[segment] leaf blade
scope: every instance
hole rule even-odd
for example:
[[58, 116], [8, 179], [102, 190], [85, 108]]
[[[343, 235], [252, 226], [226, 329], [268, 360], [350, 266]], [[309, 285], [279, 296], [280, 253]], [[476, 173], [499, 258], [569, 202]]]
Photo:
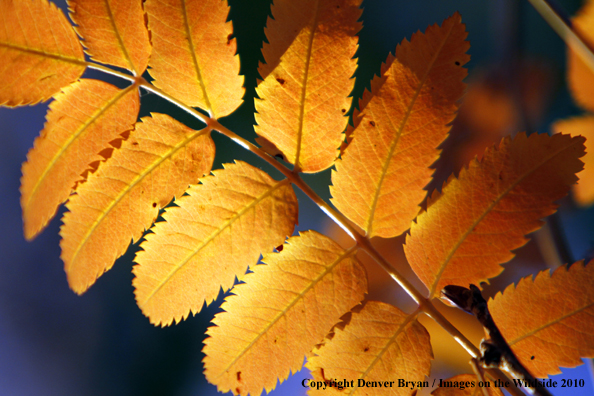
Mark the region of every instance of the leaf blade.
[[96, 80], [83, 79], [65, 88], [50, 105], [44, 129], [35, 141], [34, 146], [28, 153], [28, 160], [22, 166], [21, 193], [25, 237], [31, 241], [55, 214], [58, 206], [67, 200], [76, 183], [84, 179], [82, 175], [92, 162], [101, 160], [100, 151], [109, 147], [109, 142], [121, 138], [121, 134], [132, 129], [137, 118], [140, 105], [137, 88], [132, 85], [122, 91], [107, 83]]
[[135, 75], [140, 76], [146, 69], [151, 51], [148, 32], [144, 19], [144, 12], [140, 1], [120, 0], [96, 0], [90, 1], [70, 0], [69, 5], [71, 18], [79, 26], [75, 29], [83, 39], [82, 44], [86, 46], [88, 54], [96, 61], [112, 65], [133, 71]]
[[470, 45], [465, 40], [467, 34], [458, 13], [444, 21], [441, 27], [431, 25], [424, 34], [419, 32], [413, 35], [409, 43], [406, 39], [396, 48], [396, 59], [390, 56], [383, 69], [382, 78], [376, 77], [372, 82], [372, 94], [367, 93], [362, 102], [362, 120], [358, 121], [358, 126], [342, 160], [336, 161], [336, 169], [333, 173], [331, 190], [333, 204], [352, 221], [367, 232], [368, 236], [394, 237], [407, 230], [418, 213], [420, 203], [426, 195], [424, 188], [431, 179], [432, 170], [428, 168], [439, 157], [437, 146], [446, 138], [458, 107], [456, 103], [462, 96], [465, 86], [462, 81], [467, 71], [462, 67], [470, 58], [466, 53]]
[[[313, 231], [307, 231], [289, 239], [279, 254], [267, 254], [263, 260], [267, 265], [259, 265], [254, 268], [254, 273], [246, 275], [244, 284], [238, 285], [233, 290], [236, 295], [228, 297], [223, 306], [226, 312], [216, 315], [214, 322], [218, 327], [209, 328], [204, 350], [207, 356], [204, 360], [207, 379], [218, 386], [219, 391], [233, 390], [239, 394], [259, 395], [265, 388], [269, 393], [275, 386], [278, 378], [282, 382], [289, 374], [300, 370], [306, 353], [318, 343], [344, 313], [362, 300], [367, 289], [365, 270], [355, 258], [353, 249], [345, 251], [330, 239]], [[236, 332], [249, 332], [240, 342], [235, 341]], [[262, 373], [261, 367], [267, 363], [269, 369]], [[224, 350], [233, 349], [233, 353]]]
[[84, 55], [75, 33], [62, 12], [55, 5], [44, 0], [34, 1], [1, 1], [0, 6], [0, 17], [3, 27], [0, 31], [0, 73], [3, 77], [3, 83], [0, 87], [0, 105], [15, 106], [37, 103], [48, 99], [63, 87], [78, 79], [86, 68]]
[[174, 196], [180, 196], [191, 183], [195, 183], [201, 175], [210, 170], [214, 156], [214, 146], [207, 128], [196, 132], [166, 115], [155, 113], [150, 117], [146, 117], [136, 125], [136, 129], [119, 150], [81, 185], [77, 189], [77, 194], [68, 201], [67, 208], [71, 211], [64, 215], [61, 236], [62, 258], [70, 287], [79, 295], [88, 289], [102, 273], [111, 268], [116, 258], [125, 252], [131, 240], [137, 240], [156, 218], [159, 210], [170, 202]]
[[343, 132], [347, 125], [345, 114], [350, 107], [349, 95], [354, 83], [351, 79], [356, 67], [354, 56], [357, 46], [355, 35], [361, 27], [357, 21], [361, 13], [358, 0], [310, 0], [306, 2], [294, 3], [285, 0], [274, 2], [273, 12], [274, 19], [269, 18], [266, 31], [270, 43], [263, 46], [264, 57], [270, 65], [260, 65], [260, 75], [267, 75], [257, 88], [257, 94], [262, 99], [256, 101], [256, 133], [275, 145], [289, 161], [305, 172], [316, 172], [328, 168], [336, 159]]
[[243, 77], [239, 75], [239, 58], [236, 54], [236, 40], [232, 38], [233, 30], [231, 22], [226, 22], [229, 7], [226, 2], [219, 0], [194, 1], [186, 0], [150, 0], [145, 3], [153, 47], [153, 53], [149, 63], [151, 76], [155, 79], [154, 85], [171, 94], [178, 99], [193, 107], [197, 106], [209, 111], [211, 116], [220, 117], [230, 114], [242, 103], [243, 89]]
[[411, 233], [406, 239], [405, 254], [414, 271], [428, 288], [430, 297], [434, 297], [446, 285], [460, 285], [477, 284], [499, 274], [503, 269], [499, 264], [509, 260], [514, 256], [510, 251], [527, 243], [525, 235], [538, 229], [543, 223], [539, 220], [555, 212], [553, 202], [563, 197], [576, 180], [574, 173], [581, 171], [582, 164], [579, 158], [584, 155], [583, 138], [557, 134], [553, 136], [533, 134], [529, 137], [522, 133], [513, 138], [504, 138], [499, 147], [487, 150], [481, 162], [474, 160], [460, 174], [459, 179], [452, 179], [443, 189], [442, 195], [435, 193], [428, 205], [428, 210], [420, 215], [411, 228]]
[[[341, 391], [336, 388], [328, 388], [324, 392], [332, 394], [364, 395], [385, 395], [386, 389], [378, 387], [359, 387], [359, 380], [384, 382], [396, 378], [403, 378], [409, 381], [424, 381], [429, 374], [433, 355], [428, 332], [416, 319], [417, 313], [407, 314], [388, 304], [369, 300], [360, 312], [354, 313], [349, 324], [342, 328], [336, 327], [334, 336], [318, 349], [314, 350], [315, 356], [309, 357], [306, 366], [311, 370], [315, 380], [322, 381], [329, 379], [342, 379], [353, 380], [353, 387], [347, 388]], [[412, 392], [410, 388], [391, 387], [391, 393], [399, 395], [408, 395]], [[317, 394], [316, 390], [310, 388], [309, 395]]]
[[233, 286], [235, 277], [242, 279], [248, 266], [257, 263], [260, 254], [282, 244], [286, 236], [291, 234], [297, 219], [297, 200], [288, 180], [275, 181], [262, 171], [244, 162], [227, 164], [224, 170], [214, 171], [214, 175], [201, 179], [202, 184], [189, 189], [188, 194], [177, 201], [180, 208], [170, 208], [163, 217], [168, 221], [156, 224], [151, 235], [147, 235], [146, 240], [142, 245], [144, 251], [138, 253], [134, 270], [136, 277], [133, 282], [138, 305], [153, 324], [168, 325], [186, 318], [190, 312], [198, 313], [204, 302], [208, 304], [218, 296], [221, 285], [225, 291]]
[[550, 374], [560, 374], [559, 367], [575, 367], [583, 363], [580, 358], [594, 356], [594, 292], [594, 262], [585, 265], [582, 261], [568, 267], [560, 267], [551, 275], [549, 270], [541, 271], [533, 281], [531, 276], [522, 279], [515, 288], [512, 284], [488, 302], [490, 312], [504, 337], [520, 361], [534, 376], [543, 378]]

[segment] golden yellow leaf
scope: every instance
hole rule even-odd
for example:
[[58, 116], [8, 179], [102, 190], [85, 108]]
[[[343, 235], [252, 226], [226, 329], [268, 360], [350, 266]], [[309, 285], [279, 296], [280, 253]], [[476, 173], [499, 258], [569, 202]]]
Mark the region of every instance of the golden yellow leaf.
[[81, 294], [104, 272], [111, 268], [116, 258], [123, 254], [132, 240], [137, 240], [156, 218], [160, 209], [169, 203], [174, 196], [181, 196], [190, 183], [196, 183], [203, 174], [210, 171], [214, 157], [214, 146], [208, 129], [195, 131], [164, 114], [153, 114], [136, 124], [136, 129], [107, 162], [101, 164], [96, 172], [88, 176], [88, 181], [77, 187], [77, 194], [71, 197], [66, 207], [71, 211], [64, 215], [61, 236], [62, 257], [70, 286], [75, 292]]
[[503, 393], [500, 388], [494, 386], [491, 381], [491, 387], [486, 387], [480, 388], [478, 384], [479, 380], [476, 375], [468, 374], [462, 374], [443, 380], [451, 383], [449, 387], [443, 386], [438, 388], [430, 394], [434, 396], [484, 396], [482, 389], [486, 390], [489, 396], [503, 396]]
[[284, 155], [286, 160], [305, 172], [316, 172], [330, 167], [336, 159], [347, 123], [345, 113], [349, 110], [351, 101], [348, 97], [354, 85], [352, 77], [356, 67], [356, 61], [353, 57], [357, 48], [356, 34], [362, 26], [357, 21], [361, 13], [360, 0], [310, 0], [297, 2], [286, 0], [277, 0], [272, 9], [273, 20], [269, 17], [265, 31], [270, 44], [264, 44], [263, 54], [268, 65], [260, 65], [260, 74], [265, 77], [256, 90], [260, 99], [255, 101], [256, 133], [275, 145]]
[[336, 162], [336, 170], [332, 175], [332, 203], [346, 216], [365, 231], [369, 237], [378, 236], [388, 238], [396, 236], [407, 230], [419, 211], [419, 205], [426, 195], [424, 188], [431, 179], [432, 170], [428, 168], [439, 156], [438, 146], [447, 136], [458, 107], [456, 103], [462, 96], [465, 86], [462, 81], [468, 72], [462, 66], [471, 58], [466, 53], [470, 45], [465, 40], [467, 34], [458, 13], [444, 21], [441, 27], [434, 25], [428, 28], [425, 34], [419, 32], [413, 35], [411, 41], [404, 40], [396, 49], [396, 60], [391, 55], [382, 69], [382, 77], [376, 77], [372, 82], [372, 97], [363, 99], [368, 102], [362, 110], [363, 118], [359, 120], [351, 142], [342, 159]]
[[85, 70], [86, 65], [83, 52], [75, 33], [62, 12], [53, 4], [45, 0], [26, 1], [12, 0], [1, 0], [0, 5], [0, 73], [3, 83], [0, 87], [0, 105], [14, 106], [32, 104], [48, 99], [62, 88], [79, 78]]
[[[572, 49], [568, 48], [567, 61], [567, 78], [570, 90], [575, 101], [578, 105], [587, 110], [594, 112], [594, 98], [592, 94], [594, 90], [594, 73]], [[588, 0], [573, 20], [573, 28], [577, 30], [590, 47], [594, 47], [594, 1]]]
[[253, 267], [254, 273], [245, 275], [245, 284], [237, 285], [233, 290], [234, 295], [228, 297], [222, 307], [226, 312], [216, 315], [213, 323], [217, 326], [208, 328], [207, 334], [211, 337], [205, 340], [205, 377], [223, 393], [232, 390], [235, 394], [259, 396], [264, 388], [268, 392], [275, 388], [278, 378], [282, 382], [293, 372], [300, 371], [305, 356], [317, 343], [321, 342], [341, 316], [363, 299], [367, 289], [366, 275], [363, 266], [354, 258], [355, 249], [345, 251], [332, 240], [311, 230], [289, 239], [280, 253], [265, 254], [263, 260], [266, 264]]
[[50, 105], [45, 127], [29, 152], [22, 169], [21, 203], [23, 214], [25, 237], [30, 240], [36, 236], [39, 232], [55, 214], [58, 206], [67, 200], [74, 187], [76, 182], [83, 179], [82, 173], [88, 169], [91, 162], [101, 160], [100, 151], [109, 147], [109, 142], [122, 137], [121, 133], [131, 130], [136, 122], [140, 105], [137, 87], [132, 85], [122, 91], [110, 84], [97, 80], [83, 79], [65, 88]]
[[153, 324], [168, 325], [186, 318], [190, 312], [198, 313], [206, 300], [207, 305], [216, 298], [221, 288], [226, 291], [233, 286], [235, 277], [242, 279], [249, 265], [255, 265], [262, 253], [282, 244], [286, 237], [292, 234], [298, 213], [297, 200], [289, 180], [275, 181], [264, 172], [244, 162], [227, 164], [224, 170], [213, 171], [214, 175], [201, 179], [201, 184], [190, 188], [185, 196], [176, 201], [180, 208], [169, 208], [164, 215], [166, 222], [158, 222], [141, 246], [145, 250], [138, 253], [134, 270], [136, 277], [133, 282], [137, 303]]
[[221, 117], [230, 114], [241, 104], [244, 91], [243, 86], [243, 76], [239, 75], [239, 58], [236, 54], [236, 41], [233, 37], [232, 22], [226, 22], [229, 8], [226, 1], [216, 0], [146, 0], [145, 7], [147, 12], [153, 50], [149, 64], [149, 72], [154, 79], [153, 84], [190, 106], [197, 106], [207, 110], [215, 117]]
[[[359, 313], [353, 313], [351, 321], [343, 330], [337, 327], [334, 336], [318, 349], [314, 350], [316, 356], [309, 357], [305, 367], [310, 368], [315, 381], [345, 380], [352, 381], [349, 387], [340, 390], [336, 387], [327, 387], [323, 394], [348, 395], [410, 395], [412, 390], [429, 375], [431, 362], [433, 356], [428, 332], [416, 319], [417, 313], [407, 314], [395, 307], [381, 302], [368, 301]], [[399, 378], [410, 382], [407, 387], [399, 387], [397, 382]], [[310, 388], [309, 394], [313, 395], [321, 393]]]
[[531, 276], [521, 280], [516, 287], [512, 284], [502, 293], [497, 294], [494, 299], [489, 300], [489, 309], [496, 324], [519, 360], [536, 377], [543, 378], [550, 374], [560, 374], [559, 367], [575, 367], [582, 364], [581, 357], [588, 358], [594, 357], [594, 261], [586, 265], [580, 261], [569, 267], [560, 267], [551, 275], [549, 270], [541, 271], [533, 281]]
[[594, 202], [594, 151], [592, 146], [594, 143], [594, 116], [588, 116], [576, 117], [555, 122], [552, 127], [553, 132], [561, 132], [573, 135], [583, 135], [586, 139], [586, 153], [582, 160], [584, 163], [584, 170], [578, 173], [579, 180], [577, 184], [573, 186], [573, 198], [580, 206], [591, 206]]
[[69, 5], [71, 18], [77, 26], [76, 30], [83, 39], [83, 45], [87, 48], [86, 52], [96, 61], [116, 66], [130, 70], [139, 76], [145, 71], [151, 52], [151, 46], [145, 21], [145, 17], [141, 0], [70, 0]]
[[557, 209], [553, 202], [563, 197], [577, 178], [574, 174], [581, 170], [583, 165], [579, 158], [584, 155], [584, 138], [558, 134], [553, 136], [533, 134], [529, 137], [522, 133], [513, 138], [505, 137], [499, 146], [488, 149], [481, 161], [473, 160], [467, 169], [463, 169], [458, 179], [453, 178], [443, 189], [442, 196], [435, 192], [428, 205], [428, 210], [420, 215], [411, 228], [411, 234], [406, 238], [405, 253], [412, 268], [428, 288], [430, 297], [436, 296], [444, 286], [477, 284], [498, 275], [503, 269], [499, 264], [509, 261], [515, 255], [509, 251], [524, 245], [527, 241], [525, 235], [541, 227], [543, 218], [553, 213]]

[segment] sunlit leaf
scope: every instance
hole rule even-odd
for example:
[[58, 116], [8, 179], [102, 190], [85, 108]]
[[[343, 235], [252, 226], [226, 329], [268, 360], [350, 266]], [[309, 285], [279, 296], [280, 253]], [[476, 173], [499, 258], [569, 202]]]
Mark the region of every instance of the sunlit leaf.
[[[308, 394], [361, 395], [396, 395], [409, 396], [420, 380], [425, 382], [425, 376], [429, 376], [431, 361], [433, 357], [428, 331], [416, 320], [417, 313], [407, 314], [392, 306], [381, 302], [368, 301], [360, 312], [353, 314], [350, 322], [342, 329], [337, 327], [331, 340], [327, 340], [320, 348], [314, 350], [315, 356], [309, 357], [305, 366], [311, 370], [315, 381], [320, 381], [337, 379], [351, 381], [353, 386], [342, 390], [334, 387], [319, 392], [311, 388]], [[399, 378], [414, 383], [406, 387], [399, 387], [394, 383], [390, 386], [388, 381], [398, 381]], [[359, 386], [364, 382], [365, 386]]]
[[265, 32], [269, 42], [264, 44], [263, 54], [267, 64], [260, 66], [259, 72], [266, 79], [258, 85], [257, 92], [260, 99], [256, 101], [256, 133], [275, 145], [289, 162], [294, 164], [303, 172], [318, 172], [332, 165], [337, 156], [347, 122], [345, 115], [351, 104], [350, 93], [354, 84], [352, 77], [356, 67], [356, 61], [353, 57], [357, 48], [357, 33], [361, 26], [357, 21], [361, 13], [360, 0], [311, 0], [296, 2], [285, 0], [277, 0], [272, 8], [273, 19], [269, 18]]
[[62, 257], [70, 286], [76, 293], [83, 293], [101, 275], [113, 266], [115, 259], [124, 253], [132, 240], [137, 240], [156, 218], [160, 209], [169, 203], [174, 196], [181, 196], [190, 183], [196, 183], [203, 174], [210, 171], [214, 157], [214, 146], [207, 128], [196, 132], [164, 114], [154, 114], [136, 124], [136, 129], [107, 162], [101, 164], [96, 172], [90, 175], [88, 181], [77, 187], [77, 194], [71, 197], [67, 205], [70, 211], [64, 215], [61, 236]]
[[55, 5], [45, 0], [25, 1], [1, 0], [0, 5], [0, 73], [2, 80], [0, 87], [0, 105], [15, 106], [35, 103], [46, 100], [82, 75], [86, 65], [83, 52], [75, 33], [62, 12]]
[[575, 367], [583, 363], [580, 358], [594, 358], [594, 262], [585, 265], [581, 261], [568, 268], [564, 266], [559, 268], [551, 275], [549, 270], [541, 271], [534, 280], [530, 277], [522, 279], [515, 288], [512, 283], [503, 293], [497, 294], [489, 303], [489, 309], [496, 324], [519, 360], [534, 376], [543, 378], [550, 374], [560, 374], [559, 367]]
[[430, 182], [432, 171], [429, 167], [439, 156], [438, 145], [445, 139], [457, 110], [457, 102], [463, 94], [465, 86], [462, 80], [468, 72], [462, 67], [470, 58], [466, 53], [470, 45], [465, 41], [466, 33], [458, 13], [443, 22], [441, 27], [434, 25], [428, 28], [425, 34], [419, 32], [413, 35], [411, 41], [404, 40], [396, 49], [396, 59], [390, 55], [383, 69], [382, 77], [376, 77], [372, 82], [372, 90], [363, 101], [362, 112], [363, 116], [342, 159], [336, 162], [336, 170], [333, 174], [331, 191], [334, 205], [351, 220], [367, 232], [368, 236], [394, 237], [407, 230], [419, 211], [419, 205], [427, 193], [423, 188]]
[[[577, 104], [587, 110], [594, 112], [594, 98], [592, 93], [594, 89], [594, 73], [573, 50], [568, 49], [567, 62], [567, 78], [572, 95]], [[572, 26], [581, 34], [581, 36], [591, 48], [594, 46], [594, 1], [588, 0], [573, 20]]]
[[92, 162], [101, 160], [100, 151], [109, 147], [109, 142], [122, 137], [121, 134], [132, 129], [137, 119], [140, 104], [137, 87], [132, 85], [124, 90], [98, 80], [83, 79], [65, 88], [50, 105], [45, 126], [28, 155], [28, 161], [23, 164], [22, 172], [21, 201], [24, 223], [25, 237], [32, 240], [55, 214], [57, 207], [67, 200], [74, 187], [76, 182], [84, 179], [82, 175]]
[[264, 388], [268, 392], [275, 388], [278, 378], [282, 382], [293, 372], [300, 371], [306, 353], [319, 343], [341, 316], [363, 299], [367, 289], [365, 270], [354, 256], [355, 250], [345, 251], [330, 239], [310, 230], [288, 240], [280, 253], [266, 254], [262, 260], [268, 265], [257, 265], [243, 280], [247, 283], [238, 285], [233, 290], [234, 295], [228, 297], [222, 307], [226, 312], [217, 315], [214, 321], [215, 327], [209, 328], [204, 350], [206, 356], [204, 360], [207, 380], [218, 386], [219, 392], [233, 390], [235, 394], [259, 396]]
[[261, 253], [267, 252], [282, 244], [287, 236], [292, 234], [298, 212], [297, 199], [288, 180], [275, 181], [264, 172], [244, 162], [225, 165], [225, 169], [214, 171], [214, 175], [203, 178], [200, 185], [193, 186], [187, 191], [189, 195], [175, 201], [179, 208], [169, 208], [164, 215], [166, 222], [157, 223], [141, 246], [145, 250], [138, 253], [136, 261], [140, 264], [133, 269], [136, 276], [133, 282], [138, 305], [154, 324], [168, 325], [186, 318], [190, 312], [198, 313], [205, 302], [210, 303], [216, 298], [221, 288], [226, 291], [233, 286], [236, 277], [243, 278], [248, 265], [256, 265]]
[[430, 199], [428, 210], [419, 216], [406, 240], [405, 252], [411, 267], [428, 288], [430, 297], [434, 297], [445, 285], [462, 285], [476, 284], [498, 275], [503, 269], [499, 264], [509, 261], [515, 255], [510, 251], [526, 244], [528, 239], [524, 236], [540, 228], [542, 224], [541, 219], [553, 213], [556, 208], [555, 201], [563, 197], [577, 180], [575, 174], [581, 170], [583, 165], [579, 158], [584, 155], [584, 138], [558, 134], [553, 136], [533, 134], [529, 137], [522, 133], [513, 138], [504, 138], [499, 146], [488, 149], [481, 161], [473, 160], [467, 169], [463, 169], [458, 179], [454, 178], [444, 187], [442, 195], [435, 193]]

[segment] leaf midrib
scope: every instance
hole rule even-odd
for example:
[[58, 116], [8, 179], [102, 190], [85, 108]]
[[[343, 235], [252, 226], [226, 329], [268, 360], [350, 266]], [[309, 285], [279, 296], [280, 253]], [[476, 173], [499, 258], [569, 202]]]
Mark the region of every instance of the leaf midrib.
[[[366, 228], [368, 235], [372, 235], [373, 229], [373, 222], [383, 184], [387, 174], [388, 169], [395, 151], [398, 146], [401, 136], [414, 107], [415, 102], [426, 82], [429, 75], [432, 70], [437, 59], [443, 49], [445, 44], [450, 37], [453, 31], [454, 25], [452, 25], [429, 63], [427, 70], [420, 81], [407, 109], [405, 115], [398, 128], [397, 132], [389, 150], [387, 158], [384, 162], [380, 175], [377, 188], [375, 192], [372, 204], [370, 210], [370, 214]], [[400, 63], [397, 57], [394, 61]], [[384, 103], [382, 99], [382, 105]]]
[[502, 199], [526, 178], [528, 177], [546, 163], [558, 155], [569, 149], [575, 145], [581, 143], [577, 140], [561, 148], [544, 159], [522, 175], [496, 198], [475, 221], [468, 228], [452, 248], [439, 268], [434, 282], [431, 287], [429, 296], [433, 296], [442, 275], [450, 261], [454, 256], [457, 250], [474, 229], [493, 209]]
[[134, 76], [137, 76], [139, 72], [136, 68], [136, 65], [133, 63], [131, 58], [123, 41], [123, 39], [116, 25], [114, 16], [109, 1], [105, 0], [105, 3], [109, 19], [118, 42], [120, 49], [123, 54], [125, 59], [129, 65], [131, 71], [133, 72]]
[[52, 59], [81, 66], [87, 66], [87, 62], [83, 59], [79, 58], [66, 56], [60, 54], [50, 53], [44, 51], [40, 49], [35, 49], [3, 42], [0, 42], [0, 47], [5, 47], [10, 49], [27, 53], [38, 56]]

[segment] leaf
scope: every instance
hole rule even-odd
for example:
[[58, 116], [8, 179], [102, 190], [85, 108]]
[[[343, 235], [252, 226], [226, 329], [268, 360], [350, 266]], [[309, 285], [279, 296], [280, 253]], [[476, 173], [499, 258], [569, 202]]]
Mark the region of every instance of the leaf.
[[240, 66], [239, 58], [236, 54], [236, 41], [233, 37], [232, 23], [226, 21], [229, 8], [226, 1], [216, 0], [147, 0], [145, 4], [153, 48], [149, 72], [154, 79], [153, 84], [190, 106], [206, 109], [215, 117], [221, 117], [230, 114], [242, 103], [243, 89], [243, 77], [239, 75]]
[[424, 35], [419, 32], [413, 35], [411, 41], [404, 40], [396, 49], [396, 59], [390, 55], [382, 71], [383, 77], [376, 77], [372, 82], [372, 94], [366, 93], [362, 108], [363, 116], [342, 159], [336, 162], [336, 170], [332, 175], [332, 203], [346, 216], [365, 231], [369, 237], [378, 236], [386, 238], [394, 237], [407, 230], [419, 211], [419, 205], [426, 195], [424, 188], [431, 179], [432, 170], [428, 168], [439, 156], [438, 146], [447, 136], [458, 107], [456, 103], [462, 95], [466, 86], [462, 81], [468, 72], [462, 67], [470, 58], [466, 53], [470, 45], [465, 40], [467, 34], [458, 13], [444, 21], [441, 28], [436, 25], [429, 27]]
[[[594, 73], [574, 51], [568, 47], [567, 62], [567, 78], [570, 91], [576, 103], [583, 108], [588, 110], [594, 113], [594, 100], [591, 93], [594, 89]], [[588, 0], [573, 19], [572, 27], [580, 34], [590, 48], [594, 47], [594, 1]]]
[[70, 212], [64, 215], [61, 236], [62, 257], [70, 286], [76, 293], [81, 294], [104, 272], [111, 268], [116, 258], [123, 254], [132, 240], [138, 240], [145, 229], [149, 228], [158, 215], [160, 209], [169, 203], [174, 196], [180, 196], [191, 183], [196, 183], [199, 177], [210, 170], [214, 157], [214, 144], [207, 128], [196, 132], [164, 114], [154, 114], [136, 124], [136, 129], [107, 162], [101, 164], [96, 172], [89, 176], [87, 182], [77, 187], [77, 194], [71, 197], [67, 205]]
[[138, 253], [134, 270], [136, 277], [133, 282], [137, 303], [153, 324], [168, 325], [186, 318], [190, 312], [198, 313], [206, 300], [207, 305], [216, 298], [221, 288], [226, 291], [233, 286], [235, 277], [242, 279], [248, 266], [257, 264], [260, 254], [282, 244], [287, 236], [292, 234], [298, 213], [297, 199], [288, 180], [275, 181], [264, 172], [244, 162], [227, 164], [224, 170], [213, 171], [214, 175], [201, 179], [201, 185], [191, 187], [185, 196], [176, 201], [180, 208], [169, 208], [164, 215], [166, 222], [157, 223], [141, 246], [145, 250]]
[[24, 1], [2, 0], [0, 5], [0, 72], [3, 82], [0, 87], [0, 105], [15, 106], [37, 103], [48, 99], [63, 87], [78, 79], [82, 74], [86, 66], [83, 52], [75, 33], [63, 14], [55, 5], [44, 0]]
[[[433, 391], [430, 395], [437, 396], [484, 396], [482, 389], [486, 390], [489, 396], [503, 396], [503, 393], [500, 388], [494, 386], [487, 388], [479, 388], [476, 375], [468, 374], [462, 374], [443, 380], [452, 383], [450, 387], [441, 387]], [[474, 383], [474, 386], [469, 386], [469, 383]]]
[[582, 364], [581, 357], [588, 358], [594, 357], [594, 262], [585, 265], [581, 261], [569, 267], [560, 267], [551, 275], [549, 270], [541, 271], [533, 281], [531, 276], [522, 279], [515, 288], [512, 283], [503, 293], [499, 293], [488, 303], [491, 314], [502, 334], [522, 364], [536, 377], [543, 378], [550, 374], [560, 374], [559, 367], [575, 367]]
[[541, 219], [553, 213], [557, 207], [552, 203], [563, 197], [577, 179], [574, 174], [582, 170], [582, 162], [577, 159], [584, 155], [584, 138], [558, 134], [553, 136], [533, 134], [528, 137], [522, 132], [513, 139], [505, 137], [499, 146], [487, 150], [481, 161], [473, 160], [467, 169], [463, 169], [458, 179], [452, 179], [443, 189], [441, 197], [436, 191], [430, 199], [427, 211], [419, 216], [406, 240], [405, 253], [411, 267], [428, 288], [430, 297], [434, 297], [445, 285], [460, 285], [477, 284], [498, 275], [503, 269], [499, 264], [510, 260], [514, 255], [510, 251], [524, 245], [527, 241], [525, 235], [542, 227]]
[[582, 160], [584, 163], [584, 170], [578, 173], [579, 180], [577, 184], [573, 186], [573, 199], [581, 206], [591, 206], [594, 202], [594, 154], [591, 146], [594, 141], [594, 116], [588, 116], [576, 117], [555, 122], [551, 129], [555, 132], [562, 132], [573, 135], [583, 135], [586, 139], [586, 153]]
[[267, 77], [256, 89], [260, 100], [255, 100], [256, 133], [275, 145], [284, 155], [288, 161], [304, 172], [316, 172], [330, 167], [338, 155], [338, 151], [348, 119], [344, 116], [351, 106], [349, 96], [354, 84], [352, 77], [356, 67], [356, 61], [353, 57], [357, 48], [356, 34], [362, 26], [357, 21], [361, 13], [360, 0], [311, 0], [296, 2], [280, 0], [274, 2], [272, 12], [274, 19], [269, 18], [265, 32], [270, 44], [264, 44], [263, 54], [268, 65], [260, 65], [260, 74]]
[[45, 126], [28, 155], [28, 161], [23, 164], [21, 185], [21, 203], [23, 214], [25, 237], [29, 240], [33, 239], [55, 214], [58, 206], [66, 201], [74, 188], [76, 182], [84, 179], [82, 175], [92, 162], [104, 159], [98, 153], [109, 146], [109, 142], [122, 137], [121, 134], [132, 129], [137, 118], [140, 105], [137, 87], [132, 85], [123, 90], [102, 81], [87, 79], [83, 79], [65, 88], [50, 105]]
[[205, 376], [223, 392], [233, 390], [235, 394], [259, 396], [264, 388], [268, 392], [275, 388], [278, 377], [282, 383], [292, 373], [301, 370], [305, 354], [321, 341], [343, 314], [362, 300], [367, 290], [367, 282], [364, 268], [355, 258], [353, 249], [345, 251], [330, 239], [313, 231], [309, 231], [289, 239], [280, 253], [266, 254], [262, 260], [267, 264], [253, 267], [254, 273], [245, 275], [245, 284], [237, 285], [222, 307], [226, 312], [216, 315], [213, 323], [218, 326], [209, 328], [207, 333], [210, 337], [205, 340]]
[[[407, 314], [388, 304], [372, 301], [368, 301], [359, 313], [353, 313], [350, 323], [342, 330], [337, 326], [333, 338], [318, 349], [313, 350], [317, 356], [309, 357], [306, 365], [312, 372], [315, 381], [321, 381], [335, 379], [353, 381], [352, 386], [341, 391], [334, 387], [326, 389], [325, 394], [350, 395], [386, 395], [386, 381], [392, 381], [399, 378], [414, 382], [423, 381], [429, 375], [431, 362], [433, 356], [428, 332], [416, 319], [417, 313]], [[389, 387], [391, 395], [410, 395], [412, 390], [411, 386], [399, 387], [393, 384]], [[360, 382], [376, 381], [376, 386], [358, 387]], [[311, 388], [309, 395], [318, 394]]]
[[87, 53], [96, 61], [112, 65], [133, 71], [136, 76], [141, 76], [146, 69], [151, 51], [151, 45], [149, 41], [148, 31], [145, 24], [145, 18], [141, 0], [69, 0], [69, 5], [71, 18], [78, 26], [76, 30], [84, 40], [83, 44], [87, 49]]

